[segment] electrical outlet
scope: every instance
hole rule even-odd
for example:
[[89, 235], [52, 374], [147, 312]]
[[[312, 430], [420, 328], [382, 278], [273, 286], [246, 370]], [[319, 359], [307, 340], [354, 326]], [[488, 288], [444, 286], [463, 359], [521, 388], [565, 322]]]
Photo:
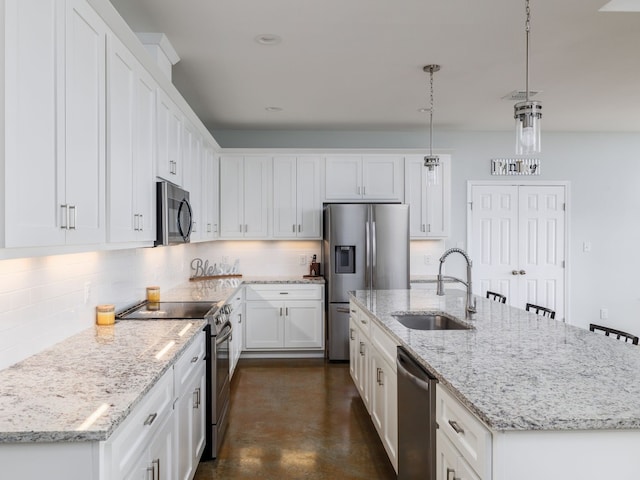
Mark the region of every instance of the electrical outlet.
[[91, 283], [90, 281], [86, 281], [84, 285], [84, 303], [86, 306], [89, 302], [91, 295]]
[[608, 309], [606, 308], [601, 308], [600, 311], [600, 319], [604, 320], [608, 319]]
[[429, 254], [425, 255], [424, 256], [424, 264], [426, 265], [430, 265], [433, 263], [433, 259], [432, 255], [427, 255]]
[[306, 265], [307, 263], [306, 255], [299, 255], [299, 265]]

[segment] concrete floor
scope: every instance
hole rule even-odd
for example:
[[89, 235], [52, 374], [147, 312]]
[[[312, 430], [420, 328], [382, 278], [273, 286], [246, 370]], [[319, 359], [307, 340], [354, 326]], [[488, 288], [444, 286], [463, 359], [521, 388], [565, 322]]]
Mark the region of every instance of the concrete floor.
[[396, 479], [396, 475], [363, 403], [350, 377], [348, 364], [327, 362], [315, 359], [277, 360], [241, 359], [232, 380], [230, 418], [229, 425], [218, 460], [200, 463], [194, 480], [231, 479]]

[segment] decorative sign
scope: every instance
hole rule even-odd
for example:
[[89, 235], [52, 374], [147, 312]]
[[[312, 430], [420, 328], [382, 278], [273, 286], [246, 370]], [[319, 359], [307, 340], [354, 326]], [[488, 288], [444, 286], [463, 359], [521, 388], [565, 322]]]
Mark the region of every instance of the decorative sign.
[[222, 263], [218, 266], [215, 262], [212, 267], [207, 259], [204, 261], [199, 258], [194, 258], [191, 262], [191, 268], [194, 273], [190, 279], [191, 280], [216, 278], [237, 277], [243, 276], [239, 272], [239, 259], [236, 260], [233, 266]]
[[491, 175], [540, 175], [540, 160], [536, 158], [500, 158], [500, 159], [491, 159]]

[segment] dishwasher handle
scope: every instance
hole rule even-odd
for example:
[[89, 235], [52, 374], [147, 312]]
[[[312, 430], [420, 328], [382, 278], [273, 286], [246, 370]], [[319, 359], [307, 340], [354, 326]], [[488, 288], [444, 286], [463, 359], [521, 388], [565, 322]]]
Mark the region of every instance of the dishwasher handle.
[[413, 361], [402, 351], [398, 350], [396, 361], [397, 366], [398, 374], [403, 376], [409, 381], [421, 389], [425, 391], [430, 391], [430, 385], [429, 380], [425, 380], [419, 377], [408, 369], [411, 368]]

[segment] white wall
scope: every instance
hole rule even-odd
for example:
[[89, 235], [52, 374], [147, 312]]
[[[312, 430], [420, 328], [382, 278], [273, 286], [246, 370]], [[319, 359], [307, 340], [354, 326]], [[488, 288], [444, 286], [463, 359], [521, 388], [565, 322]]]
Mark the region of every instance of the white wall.
[[[530, 179], [543, 180], [567, 180], [571, 182], [570, 214], [569, 283], [570, 323], [585, 327], [590, 323], [604, 323], [640, 335], [640, 283], [637, 273], [640, 269], [640, 140], [640, 133], [567, 133], [545, 132], [543, 127], [541, 166], [541, 175]], [[495, 180], [509, 182], [510, 177], [491, 177], [489, 166], [490, 158], [513, 156], [513, 132], [457, 132], [435, 131], [434, 144], [437, 148], [451, 149], [453, 157], [452, 170], [452, 235], [446, 242], [446, 248], [466, 243], [466, 189], [468, 180]], [[238, 131], [217, 131], [213, 134], [222, 146], [228, 148], [420, 148], [428, 145], [426, 132], [270, 131], [266, 132]], [[609, 320], [601, 320], [598, 314], [603, 307], [609, 310]], [[591, 242], [591, 252], [582, 252], [583, 241]]]

